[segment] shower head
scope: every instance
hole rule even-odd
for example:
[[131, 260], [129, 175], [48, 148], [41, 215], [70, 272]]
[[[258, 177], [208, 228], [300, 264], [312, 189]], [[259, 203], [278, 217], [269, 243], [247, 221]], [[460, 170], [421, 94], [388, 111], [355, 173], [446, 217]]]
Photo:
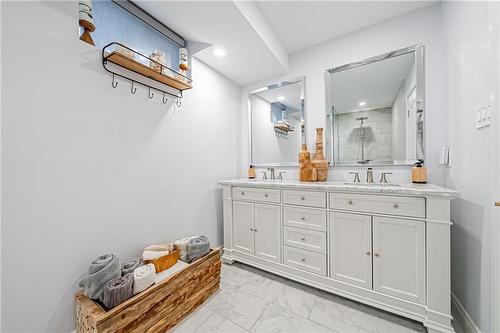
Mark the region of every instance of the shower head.
[[362, 117], [359, 117], [355, 119], [361, 121], [360, 125], [362, 126], [364, 122], [364, 120], [368, 119], [368, 117], [366, 116]]

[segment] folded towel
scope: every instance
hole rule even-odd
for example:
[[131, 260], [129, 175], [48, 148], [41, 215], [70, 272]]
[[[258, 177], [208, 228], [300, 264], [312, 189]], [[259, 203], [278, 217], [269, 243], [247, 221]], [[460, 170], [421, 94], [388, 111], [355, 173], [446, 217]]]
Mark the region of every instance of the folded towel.
[[165, 244], [159, 244], [147, 246], [144, 250], [142, 256], [143, 261], [146, 261], [155, 260], [159, 258], [167, 255], [173, 251], [175, 250], [175, 245], [172, 243], [169, 243]]
[[170, 253], [167, 251], [144, 251], [142, 255], [142, 260], [144, 261], [148, 261], [155, 260], [164, 256], [168, 255]]
[[147, 246], [144, 250], [145, 251], [165, 251], [172, 252], [175, 248], [174, 244], [172, 243], [169, 243], [165, 244], [159, 244]]
[[207, 237], [203, 236], [198, 236], [200, 237], [195, 237], [190, 239], [188, 243], [188, 249], [187, 253], [188, 257], [188, 262], [190, 263], [206, 254], [210, 251], [210, 244]]
[[108, 281], [121, 276], [120, 264], [118, 256], [111, 254], [106, 254], [98, 257], [92, 261], [88, 269], [88, 275], [79, 281], [79, 286], [84, 289], [84, 293], [88, 298], [103, 300], [103, 287]]
[[134, 282], [133, 287], [133, 293], [134, 295], [146, 289], [155, 283], [155, 268], [154, 264], [146, 264], [148, 265], [141, 266], [135, 269], [133, 273], [133, 278]]
[[122, 303], [128, 299], [133, 296], [133, 284], [134, 280], [133, 275], [129, 273], [124, 276], [116, 278], [107, 282], [104, 286], [104, 291], [103, 304], [109, 309], [110, 309]]
[[138, 258], [137, 259], [133, 259], [126, 262], [122, 265], [121, 272], [121, 276], [131, 273], [137, 268], [142, 265], [142, 260]]
[[179, 249], [180, 260], [187, 262], [188, 260], [187, 252], [189, 240], [193, 237], [188, 237], [186, 238], [180, 239], [176, 241], [175, 242], [176, 247]]

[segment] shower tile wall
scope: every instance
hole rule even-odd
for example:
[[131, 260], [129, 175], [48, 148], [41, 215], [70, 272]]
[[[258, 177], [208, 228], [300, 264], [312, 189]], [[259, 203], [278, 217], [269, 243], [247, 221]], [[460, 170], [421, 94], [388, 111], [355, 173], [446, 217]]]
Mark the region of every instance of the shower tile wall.
[[335, 115], [336, 132], [335, 139], [337, 140], [336, 149], [338, 159], [335, 160], [343, 162], [361, 160], [361, 147], [357, 129], [360, 127], [360, 121], [355, 119], [361, 117], [369, 117], [363, 122], [366, 129], [365, 148], [365, 154], [364, 159], [383, 161], [388, 161], [392, 160], [392, 112], [391, 108], [383, 108], [374, 110], [353, 112], [340, 114]]

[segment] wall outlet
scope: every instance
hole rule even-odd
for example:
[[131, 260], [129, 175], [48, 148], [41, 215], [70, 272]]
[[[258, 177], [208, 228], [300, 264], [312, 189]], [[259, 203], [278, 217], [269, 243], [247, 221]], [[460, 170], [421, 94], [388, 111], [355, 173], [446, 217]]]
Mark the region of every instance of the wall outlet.
[[492, 105], [488, 104], [487, 105], [479, 106], [475, 111], [475, 117], [476, 129], [484, 128], [485, 127], [490, 125], [491, 123], [491, 106]]

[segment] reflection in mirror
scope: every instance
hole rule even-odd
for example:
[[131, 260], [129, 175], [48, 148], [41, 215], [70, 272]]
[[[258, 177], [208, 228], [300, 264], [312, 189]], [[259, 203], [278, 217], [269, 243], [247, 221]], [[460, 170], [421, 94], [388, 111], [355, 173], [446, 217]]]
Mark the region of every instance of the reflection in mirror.
[[281, 83], [259, 89], [250, 93], [249, 97], [250, 107], [250, 122], [251, 164], [258, 166], [287, 166], [298, 165], [297, 160], [302, 138], [305, 134], [304, 127], [304, 78], [300, 79]]
[[423, 59], [422, 46], [404, 49], [358, 63], [343, 66], [327, 71], [325, 81], [327, 92], [327, 129], [326, 133], [328, 158], [335, 165], [398, 164], [412, 164], [418, 159], [423, 159], [424, 151], [423, 72]]

